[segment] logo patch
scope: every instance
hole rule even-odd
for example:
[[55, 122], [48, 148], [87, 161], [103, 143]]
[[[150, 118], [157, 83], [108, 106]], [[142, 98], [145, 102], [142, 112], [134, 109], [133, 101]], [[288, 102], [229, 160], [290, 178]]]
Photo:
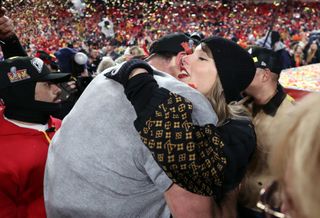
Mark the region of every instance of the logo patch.
[[41, 73], [43, 68], [44, 62], [39, 58], [34, 58], [31, 60], [31, 64], [35, 67], [39, 74]]
[[267, 66], [265, 62], [263, 60], [261, 63], [261, 66]]
[[11, 83], [22, 81], [30, 78], [30, 75], [28, 74], [26, 69], [18, 70], [17, 71], [16, 67], [11, 67], [10, 71], [11, 72], [7, 73], [9, 79]]

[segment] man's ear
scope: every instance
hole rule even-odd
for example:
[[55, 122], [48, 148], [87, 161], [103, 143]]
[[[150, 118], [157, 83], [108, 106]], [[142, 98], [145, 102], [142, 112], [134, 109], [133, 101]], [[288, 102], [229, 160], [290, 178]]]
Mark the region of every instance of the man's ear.
[[270, 69], [266, 68], [263, 70], [262, 82], [263, 81], [264, 82], [269, 81], [271, 77], [271, 73]]
[[175, 62], [176, 66], [179, 66], [179, 70], [182, 62], [182, 58], [188, 54], [184, 51], [180, 52], [179, 52], [176, 57]]

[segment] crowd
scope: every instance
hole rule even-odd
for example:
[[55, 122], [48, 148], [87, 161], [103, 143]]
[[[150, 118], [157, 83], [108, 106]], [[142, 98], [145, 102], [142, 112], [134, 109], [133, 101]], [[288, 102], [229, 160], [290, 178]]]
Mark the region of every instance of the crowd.
[[318, 182], [319, 154], [317, 135], [320, 121], [318, 116], [319, 94], [312, 94], [297, 102], [288, 94], [279, 82], [280, 75], [283, 69], [320, 62], [319, 37], [311, 32], [318, 29], [319, 3], [304, 3], [244, 4], [238, 2], [223, 4], [219, 1], [136, 1], [132, 0], [114, 1], [95, 0], [49, 1], [6, 1], [0, 11], [0, 34], [2, 57], [0, 64], [0, 201], [0, 217], [211, 217], [254, 218], [269, 217], [314, 218], [319, 217], [320, 192], [315, 188]]
[[[224, 4], [219, 1], [170, 1], [112, 1], [108, 3], [101, 1], [83, 1], [85, 7], [78, 12], [70, 1], [35, 1], [30, 0], [17, 3], [13, 1], [7, 1], [3, 4], [8, 8], [10, 17], [12, 17], [16, 25], [16, 31], [22, 43], [27, 49], [29, 54], [35, 53], [36, 50], [44, 50], [52, 54], [59, 49], [72, 44], [75, 48], [84, 48], [89, 54], [92, 47], [102, 49], [107, 43], [107, 37], [102, 33], [101, 26], [97, 25], [106, 17], [113, 25], [118, 53], [123, 53], [126, 46], [137, 45], [141, 47], [148, 47], [152, 41], [170, 32], [182, 32], [189, 33], [200, 32], [206, 36], [215, 35], [235, 40], [243, 47], [253, 44], [259, 39], [265, 36], [269, 27], [273, 22], [273, 29], [279, 32], [286, 47], [293, 56], [295, 66], [313, 62], [307, 57], [310, 50], [302, 52], [308, 41], [308, 36], [311, 31], [319, 29], [319, 3], [304, 3], [296, 2], [291, 5], [283, 2], [276, 4], [246, 4], [239, 2]], [[106, 23], [106, 27], [110, 28], [110, 23]]]

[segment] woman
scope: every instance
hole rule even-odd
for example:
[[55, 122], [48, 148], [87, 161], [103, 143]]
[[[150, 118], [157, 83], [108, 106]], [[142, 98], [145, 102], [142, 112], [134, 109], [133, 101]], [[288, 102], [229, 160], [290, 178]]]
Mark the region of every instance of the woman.
[[292, 60], [295, 68], [296, 67], [297, 67], [305, 65], [304, 55], [303, 51], [303, 47], [298, 43], [293, 46], [293, 51]]
[[304, 51], [304, 55], [306, 64], [312, 64], [319, 63], [320, 61], [320, 51], [318, 47], [319, 47], [318, 43], [315, 39], [314, 41], [308, 43], [305, 48]]
[[320, 125], [319, 106], [320, 108], [320, 96], [318, 92], [317, 94], [311, 94], [298, 102], [289, 115], [281, 117], [278, 121], [278, 125], [277, 130], [273, 133], [274, 137], [275, 143], [271, 152], [269, 162], [272, 173], [282, 188], [282, 204], [281, 208], [283, 213], [292, 218], [316, 218], [320, 217], [319, 202], [320, 204], [320, 190], [318, 186], [320, 179], [319, 175], [320, 159], [320, 143], [319, 139]]
[[143, 142], [152, 152], [155, 159], [171, 179], [180, 186], [192, 192], [204, 195], [214, 196], [217, 201], [221, 200], [224, 194], [238, 186], [245, 172], [246, 167], [251, 155], [255, 148], [255, 135], [252, 125], [244, 107], [235, 102], [240, 99], [240, 94], [251, 82], [255, 73], [255, 69], [253, 61], [248, 53], [238, 45], [228, 40], [217, 37], [212, 37], [205, 40], [196, 48], [194, 53], [185, 57], [182, 62], [182, 73], [177, 77], [197, 89], [209, 99], [219, 118], [218, 127], [211, 124], [203, 126], [197, 126], [192, 123], [192, 104], [181, 96], [171, 93], [167, 89], [159, 88], [152, 75], [153, 70], [146, 62], [135, 60], [126, 63], [117, 71], [105, 75], [124, 85], [126, 95], [133, 105], [138, 116], [135, 125], [141, 136]]

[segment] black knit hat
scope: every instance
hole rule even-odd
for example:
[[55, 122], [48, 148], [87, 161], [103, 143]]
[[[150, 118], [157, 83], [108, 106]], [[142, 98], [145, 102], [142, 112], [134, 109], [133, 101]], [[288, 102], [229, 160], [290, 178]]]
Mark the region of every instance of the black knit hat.
[[153, 54], [157, 54], [168, 53], [176, 55], [180, 52], [193, 48], [189, 44], [193, 44], [193, 40], [185, 34], [183, 33], [173, 33], [164, 36], [159, 39], [151, 44], [149, 51], [150, 55]]
[[255, 46], [251, 46], [253, 47], [248, 47], [247, 50], [252, 57], [256, 68], [266, 68], [270, 69], [270, 71], [276, 74], [280, 74], [282, 70], [282, 63], [281, 59], [280, 54], [277, 53], [269, 49], [261, 47]]
[[249, 53], [244, 49], [237, 44], [229, 40], [219, 37], [210, 37], [201, 41], [208, 46], [212, 53], [213, 57], [217, 70], [224, 92], [227, 103], [229, 103], [232, 101], [237, 101], [241, 99], [240, 93], [247, 88], [253, 79], [255, 74], [256, 69], [253, 61]]

